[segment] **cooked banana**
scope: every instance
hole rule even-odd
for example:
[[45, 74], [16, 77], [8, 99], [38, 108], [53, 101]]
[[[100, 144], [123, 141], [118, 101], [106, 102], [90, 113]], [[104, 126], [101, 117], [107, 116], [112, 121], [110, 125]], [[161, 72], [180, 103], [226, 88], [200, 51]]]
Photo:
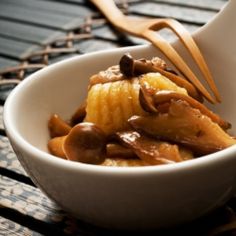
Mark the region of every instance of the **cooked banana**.
[[[139, 99], [139, 91], [140, 89], [139, 78], [135, 78], [128, 80], [122, 80], [113, 82], [103, 83], [94, 84], [89, 90], [87, 100], [86, 114], [85, 121], [88, 122], [92, 122], [99, 126], [106, 134], [110, 134], [122, 130], [126, 130], [129, 126], [127, 120], [133, 115], [144, 115], [145, 113], [140, 104]], [[181, 88], [167, 78], [163, 76], [159, 73], [149, 73], [142, 76], [141, 80], [149, 85], [153, 89], [156, 91], [161, 90], [170, 90], [175, 91], [181, 93], [187, 94], [187, 91], [183, 88]]]
[[134, 114], [145, 114], [140, 105], [138, 97], [140, 88], [138, 78], [130, 80], [124, 80], [113, 82], [106, 83], [102, 84], [96, 84], [91, 87], [88, 93], [87, 101], [86, 114], [85, 121], [94, 123], [100, 127], [106, 134], [110, 134], [116, 131], [123, 130], [128, 127], [127, 119]]
[[156, 92], [160, 90], [169, 90], [177, 92], [183, 94], [187, 95], [188, 94], [186, 89], [180, 87], [173, 82], [171, 80], [157, 72], [155, 73], [148, 73], [141, 76], [141, 81], [142, 83], [146, 83], [148, 86]]

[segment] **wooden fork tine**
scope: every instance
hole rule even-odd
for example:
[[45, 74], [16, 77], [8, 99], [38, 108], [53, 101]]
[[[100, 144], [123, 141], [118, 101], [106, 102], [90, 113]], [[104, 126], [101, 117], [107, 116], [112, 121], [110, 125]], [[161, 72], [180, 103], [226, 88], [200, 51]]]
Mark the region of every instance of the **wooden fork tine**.
[[177, 21], [173, 19], [163, 19], [163, 24], [174, 32], [182, 42], [184, 45], [188, 50], [198, 66], [208, 84], [212, 91], [217, 101], [220, 102], [221, 100], [219, 92], [213, 79], [209, 69], [205, 60], [199, 48], [193, 39], [190, 33], [184, 28], [182, 24], [181, 24]]
[[159, 48], [176, 67], [179, 70], [185, 75], [188, 80], [192, 82], [192, 83], [199, 91], [209, 102], [213, 103], [217, 102], [215, 100], [202, 84], [198, 79], [196, 76], [188, 66], [177, 52], [171, 45], [171, 44], [164, 39], [154, 31], [152, 30], [146, 30], [144, 34], [143, 33], [143, 38], [144, 38], [153, 43], [153, 45]]
[[181, 36], [180, 30], [174, 31], [175, 28], [174, 23], [171, 22], [163, 24], [164, 20], [163, 19], [153, 20], [148, 19], [137, 22], [137, 20], [134, 20], [123, 15], [123, 14], [116, 6], [114, 1], [110, 0], [89, 0], [94, 3], [107, 18], [114, 26], [121, 30], [137, 37], [141, 37], [151, 42], [155, 46], [160, 49], [167, 58], [175, 65], [178, 70], [182, 72], [185, 76], [199, 91], [209, 102], [214, 103], [216, 102], [216, 99], [219, 100], [218, 92], [214, 84], [209, 79], [209, 75], [207, 78], [211, 85], [213, 84], [212, 88], [215, 93], [216, 98], [215, 100], [198, 79], [189, 67], [180, 56], [176, 51], [170, 44], [154, 31], [156, 29], [160, 29], [166, 26], [168, 27], [176, 33], [184, 43], [185, 47], [187, 44], [192, 53], [192, 47], [189, 46], [192, 45], [191, 40], [183, 40]]

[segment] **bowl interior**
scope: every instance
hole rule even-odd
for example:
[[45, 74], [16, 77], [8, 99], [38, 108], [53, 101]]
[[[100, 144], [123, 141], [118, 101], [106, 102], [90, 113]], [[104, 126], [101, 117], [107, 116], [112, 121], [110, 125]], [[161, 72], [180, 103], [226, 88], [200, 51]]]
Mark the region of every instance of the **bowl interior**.
[[[47, 124], [49, 118], [51, 114], [56, 113], [60, 115], [63, 119], [69, 119], [75, 110], [86, 98], [88, 82], [88, 78], [93, 74], [110, 66], [118, 63], [121, 56], [127, 52], [131, 52], [133, 56], [138, 58], [142, 57], [149, 58], [161, 54], [151, 46], [138, 46], [94, 53], [76, 57], [58, 63], [41, 70], [31, 76], [24, 81], [14, 90], [9, 98], [8, 104], [10, 103], [9, 109], [11, 114], [8, 118], [8, 123], [13, 124], [14, 127], [26, 141], [43, 151], [47, 151], [47, 142], [49, 138]], [[236, 121], [236, 110], [231, 101], [236, 99], [235, 84], [230, 81], [228, 83], [219, 81], [221, 94], [224, 101], [221, 105], [216, 106], [213, 108], [231, 122]], [[215, 76], [216, 84], [220, 78]]]

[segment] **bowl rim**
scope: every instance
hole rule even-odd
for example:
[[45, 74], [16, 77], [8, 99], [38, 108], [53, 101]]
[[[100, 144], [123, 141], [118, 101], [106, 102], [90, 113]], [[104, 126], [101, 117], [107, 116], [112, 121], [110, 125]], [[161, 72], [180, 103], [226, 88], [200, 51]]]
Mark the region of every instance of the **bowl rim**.
[[133, 175], [140, 174], [144, 175], [152, 173], [167, 173], [179, 171], [186, 171], [187, 169], [202, 168], [205, 166], [211, 165], [228, 161], [236, 154], [236, 145], [227, 148], [214, 153], [202, 156], [194, 159], [171, 164], [151, 166], [129, 167], [108, 166], [94, 165], [66, 160], [55, 156], [39, 149], [26, 141], [22, 135], [17, 130], [11, 117], [12, 111], [12, 105], [17, 97], [26, 86], [30, 83], [34, 83], [33, 81], [40, 79], [40, 75], [46, 71], [58, 69], [61, 65], [68, 64], [72, 62], [80, 60], [84, 58], [100, 54], [114, 53], [123, 50], [121, 51], [135, 50], [153, 48], [153, 46], [149, 44], [145, 45], [133, 46], [111, 49], [98, 51], [76, 56], [57, 62], [42, 69], [32, 74], [26, 78], [12, 90], [5, 102], [3, 110], [3, 123], [8, 137], [11, 143], [15, 143], [17, 147], [21, 147], [23, 151], [29, 155], [39, 159], [46, 164], [54, 165], [55, 167], [64, 168], [68, 168], [73, 171], [88, 171], [102, 174], [106, 173], [113, 174]]

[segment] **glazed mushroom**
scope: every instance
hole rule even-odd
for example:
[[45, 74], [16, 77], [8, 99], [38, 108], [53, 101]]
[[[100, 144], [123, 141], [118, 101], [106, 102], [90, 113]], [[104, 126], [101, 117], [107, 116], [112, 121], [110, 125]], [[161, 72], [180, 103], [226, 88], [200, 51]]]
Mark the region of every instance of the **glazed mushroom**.
[[221, 150], [230, 146], [236, 144], [236, 140], [229, 136], [218, 124], [214, 122], [206, 115], [202, 114], [200, 110], [192, 107], [185, 101], [179, 100], [170, 100], [168, 112], [164, 113], [151, 114], [146, 116], [134, 116], [129, 119], [129, 122], [135, 130], [140, 131], [157, 138], [170, 141], [184, 145], [195, 151], [198, 155], [202, 155], [212, 153]]
[[222, 119], [221, 117], [214, 113], [210, 110], [203, 104], [201, 103], [189, 96], [171, 91], [158, 91], [153, 97], [155, 106], [156, 105], [161, 104], [167, 102], [168, 102], [171, 100], [179, 100], [186, 101], [190, 106], [194, 108], [199, 109], [202, 114], [207, 116], [214, 122], [215, 122], [224, 129], [228, 130], [227, 129], [231, 128], [231, 124], [228, 122]]
[[51, 138], [67, 135], [71, 129], [71, 126], [68, 124], [63, 120], [56, 114], [53, 114], [50, 118], [48, 123], [48, 127], [50, 135]]
[[86, 102], [84, 102], [84, 103], [80, 105], [72, 116], [70, 122], [72, 126], [77, 125], [75, 124], [81, 123], [84, 119], [86, 115]]
[[156, 108], [162, 104], [168, 103], [172, 100], [180, 100], [185, 101], [192, 107], [200, 110], [201, 113], [207, 116], [214, 122], [218, 123], [222, 128], [226, 130], [230, 128], [231, 128], [231, 124], [228, 122], [224, 120], [219, 116], [210, 110], [203, 104], [199, 102], [193, 98], [187, 95], [173, 91], [168, 90], [152, 91], [148, 88], [147, 88], [145, 83], [141, 83], [140, 91], [139, 96], [140, 103], [142, 107], [145, 111], [150, 112], [157, 113], [160, 109]]
[[83, 122], [78, 124], [71, 128], [67, 135], [52, 138], [48, 143], [48, 148], [51, 154], [69, 160], [92, 164], [98, 164], [104, 161], [105, 156], [106, 142], [106, 137], [104, 133], [95, 125], [87, 122]]
[[121, 73], [122, 73], [127, 77], [132, 77], [136, 76], [150, 72], [158, 72], [154, 69], [158, 68], [164, 70], [168, 69], [167, 68], [165, 61], [157, 57], [155, 57], [151, 60], [141, 59], [137, 60], [132, 57], [128, 52], [121, 57], [119, 64]]
[[117, 132], [117, 135], [121, 142], [128, 147], [133, 150], [136, 155], [142, 160], [151, 165], [166, 164], [168, 164], [182, 161], [184, 160], [181, 156], [181, 154], [177, 145], [166, 142], [151, 138], [141, 134], [136, 131], [126, 131], [122, 132]]
[[140, 83], [139, 100], [140, 104], [144, 111], [152, 113], [157, 113], [159, 111], [154, 103], [154, 101], [153, 97], [155, 92], [154, 91], [150, 91], [150, 89], [148, 89], [145, 83]]
[[121, 58], [120, 63], [120, 69], [122, 73], [128, 77], [139, 76], [137, 75], [145, 74], [151, 72], [157, 72], [161, 74], [169, 79], [177, 85], [186, 89], [187, 90], [189, 95], [201, 102], [203, 102], [202, 97], [194, 86], [188, 81], [182, 78], [174, 73], [167, 71], [168, 70], [164, 61], [159, 58], [156, 57], [151, 60], [147, 60], [143, 59], [135, 60], [130, 54], [126, 54]]
[[125, 147], [124, 146], [117, 143], [108, 143], [106, 146], [106, 153], [107, 157], [116, 157], [128, 159], [137, 158], [137, 157], [133, 151], [132, 149]]
[[106, 138], [105, 134], [95, 124], [87, 122], [83, 122], [73, 127], [65, 139], [63, 146], [63, 150], [68, 160], [77, 161], [90, 164], [98, 164], [103, 162], [105, 158]]

